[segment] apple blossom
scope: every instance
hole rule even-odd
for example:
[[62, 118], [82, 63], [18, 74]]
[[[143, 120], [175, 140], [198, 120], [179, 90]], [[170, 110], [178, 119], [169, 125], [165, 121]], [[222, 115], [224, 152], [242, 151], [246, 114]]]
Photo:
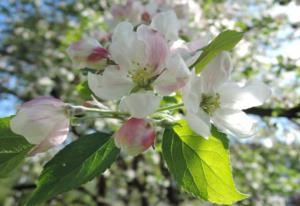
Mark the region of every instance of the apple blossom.
[[194, 64], [201, 54], [202, 53], [201, 49], [208, 45], [210, 38], [206, 35], [207, 36], [202, 36], [188, 43], [180, 39], [172, 43], [171, 48], [170, 48], [172, 53], [178, 53], [183, 59], [187, 65], [189, 67], [190, 67]]
[[178, 39], [179, 32], [180, 26], [176, 15], [174, 11], [170, 10], [171, 11], [167, 11], [159, 13], [153, 17], [150, 27], [158, 31], [163, 34], [165, 38], [169, 41], [174, 41]]
[[256, 81], [249, 81], [242, 87], [235, 83], [229, 80], [232, 69], [230, 57], [227, 52], [223, 52], [208, 64], [204, 69], [199, 77], [193, 72], [190, 77], [189, 81], [183, 90], [183, 99], [187, 112], [186, 117], [192, 129], [199, 134], [206, 138], [210, 137], [210, 129], [211, 121], [220, 130], [227, 133], [243, 137], [252, 136], [255, 132], [255, 123], [241, 110], [260, 105], [271, 95], [271, 91], [264, 83]]
[[91, 68], [95, 69], [99, 69], [103, 68], [106, 64], [106, 61], [108, 57], [108, 53], [107, 49], [103, 48], [99, 42], [95, 39], [88, 37], [86, 37], [70, 45], [68, 49], [67, 48], [67, 52], [73, 63], [75, 67], [80, 68], [88, 67]]
[[144, 13], [148, 13], [148, 15], [151, 19], [155, 14], [160, 13], [171, 10], [173, 10], [176, 15], [178, 19], [178, 24], [179, 22], [178, 29], [180, 26], [180, 31], [182, 31], [186, 34], [193, 34], [194, 36], [194, 32], [199, 32], [195, 30], [196, 29], [191, 30], [190, 26], [194, 27], [198, 27], [201, 23], [202, 11], [200, 7], [199, 2], [197, 2], [193, 0], [153, 0], [144, 6], [145, 11], [144, 12]]
[[[243, 86], [231, 81], [232, 63], [228, 52], [223, 52], [231, 49], [241, 40], [243, 32], [228, 30], [221, 33], [212, 41], [208, 38], [210, 29], [214, 34], [223, 23], [204, 29], [199, 28], [202, 13], [198, 2], [191, 0], [153, 0], [143, 1], [132, 0], [99, 2], [100, 13], [83, 9], [81, 2], [73, 8], [83, 12], [84, 19], [97, 19], [96, 23], [101, 23], [99, 30], [91, 31], [93, 23], [88, 20], [88, 32], [95, 38], [86, 37], [70, 45], [67, 52], [76, 68], [85, 68], [71, 83], [80, 83], [76, 88], [75, 96], [68, 91], [64, 96], [82, 104], [75, 105], [50, 97], [40, 97], [23, 104], [14, 117], [0, 118], [2, 134], [9, 133], [7, 126], [9, 120], [12, 132], [26, 137], [30, 145], [14, 141], [14, 138], [4, 138], [2, 146], [0, 176], [5, 176], [11, 168], [28, 155], [28, 151], [34, 146], [29, 155], [43, 152], [64, 142], [68, 136], [70, 121], [74, 127], [71, 132], [80, 137], [71, 143], [46, 164], [37, 183], [36, 189], [25, 205], [37, 205], [73, 188], [77, 188], [108, 170], [122, 151], [131, 155], [138, 155], [154, 145], [157, 133], [159, 136], [159, 149], [162, 157], [152, 159], [162, 167], [164, 160], [177, 185], [194, 196], [219, 204], [229, 205], [248, 197], [236, 189], [231, 172], [227, 136], [220, 132], [245, 137], [253, 135], [255, 131], [255, 122], [243, 112], [244, 109], [261, 105], [271, 95], [271, 91], [263, 82], [249, 81]], [[134, 178], [132, 183], [146, 183], [149, 179], [139, 182], [139, 178]], [[121, 123], [112, 133], [101, 132], [115, 127]], [[132, 165], [134, 170], [139, 160], [135, 158]], [[195, 138], [199, 135], [206, 139]], [[190, 31], [190, 26], [197, 26]], [[212, 24], [210, 20], [204, 24]], [[57, 76], [55, 72], [49, 76]], [[175, 93], [182, 90], [182, 94]]]
[[[156, 96], [156, 92], [162, 96], [167, 95], [183, 87], [187, 81], [189, 73], [188, 67], [179, 54], [170, 52], [168, 42], [164, 34], [156, 30], [152, 26], [140, 25], [135, 32], [132, 24], [126, 22], [121, 22], [115, 29], [112, 38], [112, 42], [109, 48], [112, 60], [118, 65], [108, 66], [102, 74], [88, 73], [88, 83], [91, 90], [100, 98], [107, 100], [117, 100], [122, 98], [121, 103], [121, 109], [128, 112], [134, 117], [141, 118], [153, 113], [159, 104], [159, 97]], [[172, 26], [176, 20], [176, 15], [169, 11], [166, 14], [162, 13], [158, 17], [154, 17], [155, 21], [153, 25], [161, 19], [164, 24], [171, 26], [172, 29], [162, 28], [168, 32], [168, 35], [172, 36], [174, 26]], [[129, 102], [133, 103], [144, 109], [142, 113], [138, 112], [139, 108], [135, 106], [128, 106]]]
[[148, 120], [144, 119], [131, 118], [124, 123], [118, 131], [114, 134], [114, 138], [116, 146], [127, 153], [132, 155], [136, 155], [146, 150], [152, 145], [154, 144], [154, 142], [156, 135], [154, 130], [151, 124]]
[[58, 145], [63, 143], [67, 137], [69, 129], [69, 120], [64, 109], [65, 103], [57, 99], [50, 97], [39, 97], [21, 105], [16, 115], [12, 119], [10, 123], [12, 131], [17, 134], [21, 135], [25, 137], [29, 143], [36, 145], [36, 147], [32, 150], [31, 154], [35, 154], [37, 153], [44, 152], [50, 148]]
[[139, 1], [131, 0], [127, 0], [125, 4], [119, 4], [113, 5], [109, 13], [106, 18], [107, 18], [109, 24], [113, 27], [118, 23], [121, 21], [125, 21], [126, 20], [136, 25], [137, 24], [142, 20], [143, 6], [141, 2]]

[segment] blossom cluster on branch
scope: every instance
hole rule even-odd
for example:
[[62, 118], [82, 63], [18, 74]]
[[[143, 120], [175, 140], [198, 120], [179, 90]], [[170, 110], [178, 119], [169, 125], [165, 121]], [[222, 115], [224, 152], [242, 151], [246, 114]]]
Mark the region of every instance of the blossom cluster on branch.
[[[186, 10], [193, 1], [167, 7], [167, 1], [154, 1], [144, 6], [138, 1], [128, 0], [125, 5], [116, 5], [111, 10], [111, 17], [109, 24], [115, 27], [106, 34], [106, 38], [96, 39], [92, 37], [84, 36], [78, 41], [71, 44], [67, 50], [68, 55], [72, 61], [74, 68], [87, 72], [87, 84], [93, 95], [94, 105], [75, 105], [50, 97], [40, 97], [25, 103], [19, 107], [17, 114], [10, 121], [11, 130], [15, 133], [24, 136], [28, 142], [34, 146], [27, 154], [32, 155], [43, 152], [64, 142], [68, 135], [71, 119], [78, 114], [88, 115], [89, 112], [101, 114], [103, 118], [117, 118], [123, 122], [112, 136], [117, 147], [126, 154], [135, 155], [143, 152], [153, 145], [157, 137], [157, 128], [173, 128], [173, 132], [187, 145], [193, 142], [194, 146], [201, 143], [205, 147], [206, 141], [217, 136], [216, 132], [242, 137], [249, 137], [254, 135], [256, 130], [255, 122], [241, 110], [261, 105], [271, 96], [271, 90], [263, 83], [252, 79], [243, 85], [232, 81], [230, 77], [233, 69], [229, 51], [241, 39], [241, 33], [234, 31], [226, 31], [213, 40], [199, 35], [191, 36], [188, 40], [184, 39], [182, 33], [186, 31], [187, 23], [191, 20], [186, 18]], [[177, 142], [175, 135], [166, 137], [166, 132], [162, 138], [174, 138], [171, 145], [166, 145], [168, 140], [163, 140], [163, 149], [172, 148]], [[232, 198], [228, 202], [207, 197], [212, 202], [227, 204], [243, 197], [235, 197], [232, 192]], [[179, 98], [176, 104], [163, 104], [164, 99], [169, 96]], [[178, 129], [178, 124], [185, 125], [180, 119], [186, 119], [189, 129], [189, 133], [182, 133], [186, 128]], [[163, 151], [170, 170], [176, 170], [168, 158], [168, 151]], [[115, 106], [115, 110], [105, 104], [111, 101]], [[198, 164], [190, 159], [184, 164]], [[193, 190], [188, 186], [183, 184], [186, 191]], [[174, 175], [177, 181], [179, 177], [177, 171]], [[192, 131], [192, 139], [186, 138]], [[188, 159], [188, 154], [183, 154], [184, 159]], [[206, 199], [201, 192], [199, 196]], [[200, 158], [206, 157], [199, 153]], [[191, 146], [197, 152], [201, 152], [195, 148]], [[186, 178], [184, 173], [182, 179]], [[190, 191], [193, 195], [197, 193]]]

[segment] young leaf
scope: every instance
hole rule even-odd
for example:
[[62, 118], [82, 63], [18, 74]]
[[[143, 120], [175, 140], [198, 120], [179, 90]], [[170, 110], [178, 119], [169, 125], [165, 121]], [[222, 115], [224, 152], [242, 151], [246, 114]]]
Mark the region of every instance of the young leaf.
[[33, 146], [23, 137], [13, 133], [10, 128], [10, 121], [11, 117], [0, 118], [0, 178], [4, 178], [8, 176], [10, 172], [18, 166], [23, 160], [25, 158], [27, 154]]
[[218, 132], [216, 128], [212, 128], [212, 135], [207, 140], [196, 134], [191, 130], [185, 121], [180, 121], [179, 124], [171, 128], [167, 128], [164, 133], [162, 148], [164, 159], [166, 160], [169, 170], [177, 182], [184, 190], [193, 195], [218, 204], [225, 204], [229, 205], [235, 202], [246, 198], [248, 196], [241, 193], [236, 190], [232, 176], [228, 148], [228, 140], [225, 134]]
[[62, 150], [51, 160], [46, 164], [38, 181], [37, 187], [33, 194], [26, 204], [29, 206], [38, 205], [42, 202], [51, 198], [59, 194], [80, 186], [82, 184], [90, 180], [104, 172], [116, 159], [119, 153], [119, 149], [115, 146], [114, 141], [109, 134], [101, 133], [95, 133], [81, 138], [78, 140], [68, 145]]
[[226, 30], [218, 35], [213, 41], [204, 48], [203, 47], [203, 51], [200, 56], [197, 60], [190, 68], [195, 67], [196, 72], [197, 74], [201, 72], [204, 67], [214, 58], [223, 51], [227, 51], [232, 49], [242, 38], [243, 36], [243, 32], [239, 32], [232, 30]]

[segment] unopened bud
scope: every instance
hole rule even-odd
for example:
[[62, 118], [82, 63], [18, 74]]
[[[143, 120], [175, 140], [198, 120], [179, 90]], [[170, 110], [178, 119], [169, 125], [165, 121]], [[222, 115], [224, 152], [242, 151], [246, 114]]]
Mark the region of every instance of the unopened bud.
[[25, 103], [20, 107], [15, 117], [13, 117], [10, 123], [12, 131], [17, 134], [24, 136], [30, 144], [34, 144], [37, 146], [31, 151], [31, 155], [32, 154], [43, 152], [49, 149], [63, 143], [67, 137], [69, 129], [69, 120], [65, 112], [65, 103], [57, 99], [50, 97], [40, 97]]
[[127, 153], [131, 154], [132, 155], [136, 155], [146, 150], [152, 145], [153, 145], [156, 135], [154, 130], [151, 124], [148, 120], [144, 119], [132, 118], [128, 120], [121, 126], [121, 127], [114, 135], [115, 142], [117, 146]]
[[88, 38], [86, 37], [70, 45], [68, 49], [67, 48], [67, 52], [73, 63], [75, 67], [82, 68], [86, 67], [94, 69], [102, 69], [106, 65], [106, 61], [108, 57], [108, 53], [107, 49], [103, 48], [100, 43], [96, 40], [92, 38]]

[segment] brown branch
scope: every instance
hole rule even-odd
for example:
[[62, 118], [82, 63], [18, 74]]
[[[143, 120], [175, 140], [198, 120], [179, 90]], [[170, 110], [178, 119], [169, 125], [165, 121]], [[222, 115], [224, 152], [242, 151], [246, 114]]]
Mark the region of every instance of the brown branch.
[[[141, 196], [140, 203], [140, 205], [144, 206], [148, 206], [150, 205], [148, 201], [148, 197], [146, 197], [144, 192], [146, 191], [146, 181], [142, 181], [136, 176], [135, 178], [127, 183], [128, 191], [127, 189], [128, 195], [129, 196], [130, 196], [132, 191], [132, 188], [136, 188], [139, 192]], [[136, 173], [138, 169], [138, 165], [140, 161], [144, 161], [144, 159], [143, 155], [138, 155], [133, 159], [131, 167]], [[144, 176], [146, 177], [147, 175], [148, 174], [144, 172]]]
[[[102, 206], [109, 206], [111, 205], [102, 198], [103, 197], [97, 197], [99, 196], [95, 195], [88, 190], [82, 186], [78, 188], [77, 187], [77, 191], [81, 192], [89, 196], [95, 201], [97, 205]], [[18, 191], [31, 190], [35, 189], [36, 188], [36, 184], [32, 183], [23, 183], [25, 184], [21, 184], [13, 186], [12, 190]], [[51, 201], [53, 200], [48, 200]], [[55, 197], [54, 199], [56, 199]]]
[[246, 113], [251, 114], [257, 115], [263, 117], [279, 117], [296, 118], [300, 118], [300, 104], [296, 106], [291, 108], [285, 109], [287, 108], [252, 108], [245, 110]]
[[[98, 178], [97, 183], [97, 196], [103, 198], [105, 198], [106, 192], [106, 180], [104, 176], [105, 175], [102, 175]], [[96, 204], [99, 206], [101, 206], [106, 205], [101, 203], [101, 202]]]
[[77, 190], [85, 194], [90, 196], [96, 204], [98, 206], [110, 206], [110, 204], [103, 199], [103, 198], [96, 195], [92, 193], [84, 187], [82, 186], [78, 188], [77, 189]]
[[32, 183], [23, 183], [25, 184], [21, 184], [13, 186], [13, 188], [11, 189], [18, 191], [28, 190], [32, 190], [36, 188], [36, 185]]

